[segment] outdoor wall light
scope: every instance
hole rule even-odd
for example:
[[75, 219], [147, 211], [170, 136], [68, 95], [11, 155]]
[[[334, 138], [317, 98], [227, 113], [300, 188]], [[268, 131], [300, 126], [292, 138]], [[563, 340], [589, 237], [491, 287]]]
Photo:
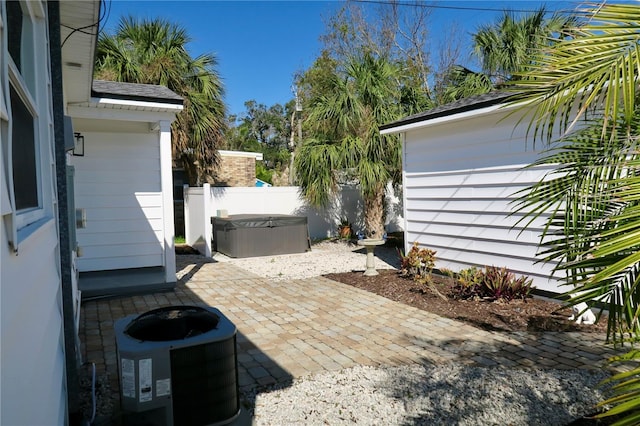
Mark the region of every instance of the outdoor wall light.
[[81, 133], [77, 132], [74, 133], [75, 143], [73, 153], [74, 156], [84, 156], [84, 137]]

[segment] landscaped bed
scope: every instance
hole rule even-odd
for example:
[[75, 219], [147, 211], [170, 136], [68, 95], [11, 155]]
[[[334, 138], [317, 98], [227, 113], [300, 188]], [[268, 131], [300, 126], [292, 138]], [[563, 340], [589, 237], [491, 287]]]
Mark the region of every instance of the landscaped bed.
[[[500, 301], [472, 300], [458, 300], [448, 297], [446, 301], [437, 296], [427, 285], [401, 276], [398, 270], [379, 270], [378, 276], [365, 276], [360, 272], [350, 272], [326, 274], [327, 278], [381, 295], [389, 299], [449, 318], [466, 322], [486, 330], [505, 331], [574, 331], [606, 333], [606, 317], [604, 316], [594, 325], [580, 325], [567, 319], [572, 315], [570, 308], [563, 308], [559, 302], [544, 300], [534, 297], [522, 300]], [[430, 277], [433, 284], [442, 295], [449, 296], [453, 293], [454, 282], [452, 278], [432, 273]]]

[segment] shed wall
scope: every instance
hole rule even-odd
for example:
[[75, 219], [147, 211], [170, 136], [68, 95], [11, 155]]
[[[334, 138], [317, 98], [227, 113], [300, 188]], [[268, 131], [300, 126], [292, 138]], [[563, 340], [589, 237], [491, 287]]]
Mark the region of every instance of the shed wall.
[[[73, 157], [73, 163], [76, 169], [76, 181], [75, 185], [76, 207], [86, 211], [86, 228], [77, 230], [78, 243], [83, 251], [77, 265], [81, 272], [157, 266], [163, 266], [164, 228], [163, 206], [160, 175], [160, 156], [157, 133], [121, 133], [83, 132], [85, 140], [85, 157]], [[113, 122], [114, 129], [118, 127], [118, 122]]]
[[562, 292], [556, 279], [550, 278], [553, 265], [538, 263], [536, 255], [544, 218], [540, 218], [525, 231], [518, 221], [523, 215], [510, 215], [517, 192], [540, 180], [550, 170], [543, 168], [523, 168], [538, 158], [539, 154], [527, 140], [524, 126], [516, 127], [516, 117], [505, 118], [505, 112], [498, 112], [409, 131], [405, 135], [403, 158], [405, 209], [405, 242], [408, 248], [414, 241], [437, 251], [437, 267], [446, 267], [455, 271], [472, 266], [505, 266], [517, 273], [531, 276], [537, 288], [548, 291]]

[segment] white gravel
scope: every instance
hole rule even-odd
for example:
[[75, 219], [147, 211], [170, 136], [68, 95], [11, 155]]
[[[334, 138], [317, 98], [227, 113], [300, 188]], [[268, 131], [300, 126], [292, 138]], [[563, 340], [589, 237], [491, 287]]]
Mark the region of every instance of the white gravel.
[[[317, 244], [312, 245], [312, 250], [304, 253], [236, 259], [228, 257], [220, 253], [215, 253], [212, 259], [222, 262], [230, 262], [244, 269], [260, 276], [274, 280], [282, 280], [301, 279], [319, 276], [324, 274], [354, 271], [364, 271], [366, 262], [366, 252], [364, 248], [355, 244], [342, 241], [327, 240]], [[384, 247], [375, 247], [375, 253], [376, 257], [375, 261], [376, 269], [393, 269], [399, 266], [399, 255], [397, 249]]]
[[[253, 424], [260, 425], [453, 425], [564, 425], [581, 416], [595, 411], [594, 407], [603, 397], [596, 385], [607, 376], [602, 371], [471, 367], [454, 363], [436, 366], [411, 365], [396, 367], [375, 367], [363, 366], [337, 371], [331, 371], [295, 380], [291, 386], [269, 392], [245, 394], [247, 400], [255, 399]], [[308, 253], [239, 259], [232, 259], [219, 253], [214, 256], [215, 261], [232, 263], [259, 276], [275, 280], [303, 279], [329, 273], [364, 270], [366, 256], [364, 248], [338, 241], [326, 241], [315, 245]], [[376, 247], [376, 269], [398, 268], [400, 260], [396, 249]]]
[[291, 387], [257, 395], [254, 421], [256, 425], [527, 425], [565, 425], [585, 414], [592, 413], [594, 405], [602, 398], [601, 392], [592, 389], [606, 376], [601, 372], [574, 370], [491, 369], [449, 364], [436, 367], [413, 365], [409, 366], [380, 368], [362, 366], [335, 372], [328, 372], [297, 380]]

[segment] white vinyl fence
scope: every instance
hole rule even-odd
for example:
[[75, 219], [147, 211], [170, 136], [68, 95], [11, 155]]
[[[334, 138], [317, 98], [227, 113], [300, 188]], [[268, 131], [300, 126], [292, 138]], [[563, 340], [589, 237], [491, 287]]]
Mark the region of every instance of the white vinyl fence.
[[[185, 231], [186, 242], [206, 256], [212, 256], [212, 231], [211, 218], [217, 216], [219, 211], [225, 210], [228, 215], [245, 214], [267, 215], [272, 214], [283, 214], [307, 217], [310, 239], [320, 239], [335, 236], [341, 220], [345, 218], [349, 220], [356, 232], [363, 229], [363, 202], [358, 189], [354, 187], [344, 187], [334, 198], [329, 207], [319, 209], [311, 206], [301, 197], [298, 187], [214, 187], [206, 184], [202, 187], [184, 187]], [[402, 207], [398, 198], [389, 187], [387, 193], [386, 232], [397, 232], [403, 230]]]

